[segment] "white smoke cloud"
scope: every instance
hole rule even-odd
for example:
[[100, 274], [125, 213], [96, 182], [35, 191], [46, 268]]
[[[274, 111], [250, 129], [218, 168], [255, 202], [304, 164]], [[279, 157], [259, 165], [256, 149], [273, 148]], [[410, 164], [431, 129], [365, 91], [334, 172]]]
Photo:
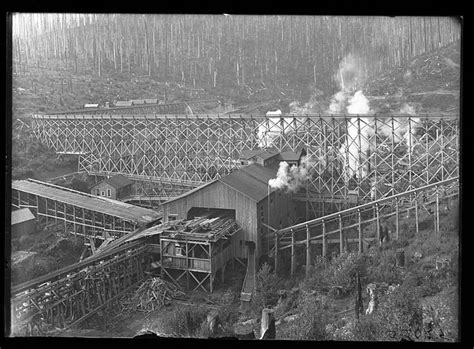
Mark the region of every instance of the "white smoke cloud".
[[288, 185], [289, 179], [289, 173], [288, 169], [289, 165], [287, 162], [284, 161], [279, 163], [279, 168], [277, 172], [277, 177], [269, 180], [268, 185], [272, 188], [278, 189], [282, 189], [286, 187]]
[[344, 111], [345, 106], [347, 103], [347, 95], [345, 91], [341, 90], [334, 95], [332, 96], [329, 107], [327, 112], [331, 114], [336, 114], [343, 113]]
[[294, 165], [290, 167], [288, 163], [284, 161], [279, 163], [279, 168], [277, 173], [277, 177], [269, 180], [268, 184], [271, 188], [280, 189], [284, 189], [290, 192], [296, 192], [311, 176], [313, 172], [316, 162], [309, 156], [305, 156], [301, 159], [299, 167]]
[[349, 104], [347, 107], [347, 111], [349, 114], [353, 114], [366, 115], [370, 113], [370, 106], [369, 101], [360, 90], [356, 92], [355, 92], [354, 96], [349, 100]]
[[[360, 165], [360, 161], [359, 156], [364, 157], [371, 148], [371, 143], [368, 139], [374, 135], [374, 129], [370, 119], [362, 119], [352, 118], [348, 125], [346, 138], [339, 151], [345, 164], [345, 174], [346, 180], [354, 176], [359, 177], [358, 173]], [[369, 101], [360, 90], [355, 93], [353, 97], [349, 99], [348, 105], [346, 109], [349, 114], [366, 115], [371, 113]], [[363, 168], [361, 170], [361, 176], [363, 177], [367, 175], [367, 170]], [[359, 137], [359, 126], [361, 135]]]
[[[387, 137], [393, 137], [393, 141], [396, 143], [404, 142], [411, 150], [417, 127], [414, 126], [419, 123], [419, 118], [411, 118], [411, 126], [408, 122], [408, 119], [402, 118], [396, 118], [393, 122], [377, 122], [376, 126], [373, 118], [365, 118], [352, 118], [348, 125], [346, 139], [339, 151], [344, 162], [345, 166], [345, 174], [346, 180], [354, 176], [363, 178], [368, 175], [368, 169], [364, 167], [360, 169], [360, 162], [365, 160], [369, 153], [375, 150], [375, 142], [371, 139], [376, 133], [380, 136]], [[346, 109], [348, 114], [369, 115], [373, 113], [370, 107], [370, 102], [364, 95], [362, 91], [358, 90], [354, 94], [348, 101]], [[405, 103], [400, 110], [400, 114], [416, 115], [415, 107]], [[333, 97], [334, 102], [330, 106], [337, 106], [339, 111], [344, 100], [341, 96], [346, 94], [341, 91]]]
[[[283, 134], [288, 134], [297, 131], [297, 126], [295, 123], [294, 118], [281, 118], [277, 117], [273, 118], [271, 117], [259, 124], [258, 131], [257, 130], [258, 146], [261, 148], [271, 147], [275, 139]], [[297, 118], [298, 122], [302, 122], [304, 118]]]

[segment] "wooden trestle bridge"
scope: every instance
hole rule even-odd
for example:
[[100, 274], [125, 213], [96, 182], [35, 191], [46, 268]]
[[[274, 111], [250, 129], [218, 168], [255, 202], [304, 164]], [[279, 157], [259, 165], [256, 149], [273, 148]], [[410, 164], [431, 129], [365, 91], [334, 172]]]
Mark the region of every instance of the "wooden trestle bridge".
[[[269, 227], [274, 237], [273, 255], [277, 272], [284, 255], [289, 253], [292, 275], [298, 270], [297, 249], [306, 247], [306, 266], [308, 271], [314, 251], [321, 245], [321, 254], [327, 257], [331, 244], [339, 244], [338, 251], [354, 248], [361, 253], [369, 240], [380, 241], [380, 223], [391, 225], [396, 239], [400, 235], [402, 217], [409, 217], [418, 232], [420, 219], [431, 218], [435, 232], [440, 229], [440, 218], [448, 208], [447, 203], [459, 195], [459, 115], [288, 115], [281, 117], [241, 114], [202, 114], [208, 110], [208, 102], [175, 106], [151, 105], [32, 115], [31, 130], [38, 139], [58, 153], [79, 155], [79, 171], [94, 175], [122, 174], [143, 183], [149, 183], [152, 190], [144, 196], [168, 198], [225, 175], [241, 165], [238, 160], [242, 151], [263, 147], [273, 147], [279, 151], [305, 149], [313, 164], [304, 195], [299, 198], [306, 201], [314, 219], [283, 229]], [[139, 239], [122, 244], [113, 242], [102, 251], [79, 263], [12, 288], [12, 333], [37, 333], [39, 324], [42, 332], [57, 328], [63, 330], [79, 323], [130, 290], [144, 278], [151, 246]], [[118, 241], [132, 235], [157, 221], [160, 214], [150, 210], [133, 212], [126, 204], [69, 190], [64, 194], [57, 193], [54, 185], [29, 180], [13, 182], [12, 203], [18, 207], [29, 207], [40, 218], [63, 221], [67, 230], [98, 239], [114, 236]], [[245, 299], [254, 291], [256, 260], [251, 260], [242, 290]], [[336, 203], [338, 212], [329, 214], [323, 207], [325, 202]], [[353, 207], [343, 210], [349, 201]], [[186, 256], [187, 263], [196, 257]]]
[[437, 234], [440, 230], [440, 217], [457, 208], [449, 206], [457, 205], [459, 198], [459, 177], [449, 179], [360, 205], [278, 230], [268, 226], [272, 231], [274, 236], [273, 253], [275, 270], [279, 270], [280, 259], [279, 255], [290, 248], [290, 267], [291, 275], [295, 274], [297, 263], [297, 256], [296, 249], [302, 247], [306, 249], [306, 272], [309, 272], [312, 261], [312, 245], [320, 245], [322, 257], [328, 257], [328, 244], [339, 244], [337, 252], [341, 253], [345, 250], [350, 250], [354, 245], [359, 253], [363, 252], [364, 246], [377, 245], [381, 243], [380, 229], [382, 225], [390, 229], [392, 239], [398, 239], [401, 231], [401, 222], [408, 220], [413, 226], [415, 234], [419, 232], [420, 221], [431, 221], [433, 230]]
[[[83, 261], [33, 280], [12, 287], [11, 293], [12, 299], [11, 303], [12, 335], [22, 335], [53, 334], [76, 325], [100, 310], [112, 305], [120, 297], [131, 290], [147, 276], [146, 271], [150, 266], [153, 259], [160, 260], [152, 257], [153, 243], [140, 237], [149, 230], [145, 225], [111, 243], [101, 251]], [[353, 249], [355, 244], [357, 251], [363, 252], [364, 240], [373, 239], [380, 242], [380, 225], [384, 222], [393, 225], [394, 239], [401, 234], [400, 221], [411, 217], [417, 233], [421, 221], [432, 220], [434, 231], [440, 231], [440, 217], [450, 208], [449, 203], [455, 202], [459, 195], [459, 179], [456, 177], [381, 199], [309, 221], [274, 231], [275, 243], [273, 250], [275, 261], [275, 270], [279, 272], [282, 254], [291, 249], [291, 275], [295, 273], [298, 265], [296, 250], [300, 246], [306, 247], [306, 270], [309, 271], [312, 255], [312, 245], [322, 242], [322, 256], [327, 256], [331, 235], [336, 235], [340, 251]], [[218, 268], [212, 268], [213, 258], [223, 258], [221, 267], [225, 268], [225, 262], [232, 258], [227, 249], [225, 245], [215, 250], [223, 252], [222, 256], [214, 256], [214, 247], [209, 249], [196, 247], [199, 242], [190, 235], [192, 241], [180, 239], [182, 234], [171, 230], [163, 240], [159, 248], [162, 267], [162, 272], [176, 282], [189, 271], [210, 273], [212, 291], [212, 280]], [[255, 275], [257, 262], [254, 254], [250, 253], [245, 280], [242, 289], [242, 301], [246, 302], [250, 300], [255, 289]], [[198, 257], [193, 254], [196, 249], [209, 254]], [[196, 279], [197, 287], [203, 287], [204, 278]], [[170, 252], [169, 246], [175, 247], [179, 242], [181, 253], [174, 249]], [[365, 229], [372, 226], [374, 233], [364, 233]], [[179, 270], [179, 275], [175, 277], [171, 274], [171, 270]], [[185, 268], [183, 262], [190, 265]]]
[[136, 241], [108, 252], [98, 254], [78, 263], [19, 285], [13, 286], [11, 290], [11, 335], [36, 335], [53, 334], [67, 329], [85, 320], [98, 311], [107, 307], [142, 281], [146, 275], [145, 270], [150, 264], [147, 260], [149, 246]]
[[170, 198], [207, 182], [223, 176], [240, 167], [239, 156], [243, 151], [263, 147], [272, 147], [279, 151], [305, 149], [314, 166], [308, 183], [306, 200], [311, 203], [314, 217], [327, 213], [321, 209], [322, 202], [343, 202], [349, 199], [352, 193], [356, 193], [358, 203], [367, 202], [457, 176], [459, 165], [459, 116], [450, 114], [387, 115], [287, 115], [280, 117], [231, 113], [221, 114], [162, 114], [165, 110], [141, 108], [137, 107], [119, 108], [33, 115], [31, 128], [35, 136], [51, 149], [61, 154], [78, 154], [80, 172], [99, 175], [123, 174], [142, 183], [149, 183], [149, 189], [142, 189], [144, 196]]

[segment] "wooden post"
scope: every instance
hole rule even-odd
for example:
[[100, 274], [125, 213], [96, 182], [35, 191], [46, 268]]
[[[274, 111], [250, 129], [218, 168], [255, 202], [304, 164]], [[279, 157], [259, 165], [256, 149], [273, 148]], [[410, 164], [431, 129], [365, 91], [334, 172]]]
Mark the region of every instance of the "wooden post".
[[85, 209], [83, 208], [81, 208], [82, 212], [82, 220], [83, 226], [82, 224], [83, 232], [82, 230], [84, 237], [84, 241], [87, 241], [85, 240], [86, 232], [86, 226], [85, 213]]
[[66, 203], [63, 203], [64, 209], [64, 228], [66, 234], [67, 232], [67, 218]]
[[291, 265], [290, 274], [292, 278], [294, 276], [296, 260], [294, 259], [296, 258], [295, 251], [295, 241], [294, 232], [292, 228], [291, 231]]
[[340, 214], [338, 215], [339, 225], [339, 235], [340, 253], [342, 256], [344, 249], [343, 233], [342, 226], [342, 218]]
[[36, 217], [39, 222], [39, 199], [38, 195], [35, 195], [36, 205]]
[[274, 268], [276, 276], [278, 272], [278, 247], [279, 249], [278, 243], [279, 245], [278, 237], [278, 233], [276, 232], [274, 233], [275, 239], [275, 249], [274, 264]]
[[419, 232], [418, 211], [418, 203], [416, 195], [416, 191], [415, 194], [415, 224], [416, 234], [420, 233]]
[[[186, 268], [188, 269], [190, 268], [188, 252], [188, 244], [187, 240], [185, 245], [186, 253]], [[190, 288], [190, 284], [189, 271], [187, 271], [186, 274], [186, 285], [188, 291]]]
[[311, 256], [310, 234], [310, 232], [308, 224], [306, 224], [306, 233], [307, 237], [306, 242], [306, 273], [305, 271], [306, 278], [309, 278], [310, 276]]
[[74, 205], [72, 206], [73, 210], [73, 228], [75, 233], [77, 232], [76, 223], [76, 209]]
[[57, 203], [54, 199], [54, 203], [55, 219], [55, 223], [57, 224], [58, 215], [57, 214]]
[[324, 220], [322, 220], [322, 252], [323, 258], [325, 258], [327, 253], [326, 238], [326, 228]]
[[267, 339], [275, 339], [276, 335], [276, 331], [274, 314], [274, 310], [266, 308], [262, 310], [261, 327], [260, 335], [260, 339], [266, 340]]
[[48, 223], [49, 214], [48, 207], [48, 200], [49, 199], [45, 198], [45, 210], [46, 226]]
[[436, 233], [439, 233], [440, 227], [439, 210], [439, 193], [437, 185], [436, 187], [436, 204], [435, 213], [436, 215], [435, 220], [436, 218], [435, 225], [435, 229]]
[[375, 204], [376, 216], [376, 235], [379, 246], [381, 244], [380, 235], [380, 217], [378, 203]]
[[363, 240], [363, 235], [361, 221], [361, 214], [360, 209], [357, 210], [358, 214], [358, 235], [359, 233], [358, 239], [359, 249], [359, 253], [360, 255], [363, 251], [363, 243], [362, 238]]
[[363, 310], [362, 290], [359, 273], [357, 271], [356, 276], [356, 292], [355, 309], [356, 317], [357, 321], [359, 321], [359, 317]]
[[213, 291], [213, 287], [214, 277], [213, 273], [212, 256], [212, 246], [213, 245], [209, 244], [209, 258], [211, 262], [210, 269], [210, 293], [214, 292]]
[[399, 210], [398, 199], [394, 199], [396, 200], [395, 203], [396, 212], [395, 221], [395, 239], [398, 240], [399, 236]]

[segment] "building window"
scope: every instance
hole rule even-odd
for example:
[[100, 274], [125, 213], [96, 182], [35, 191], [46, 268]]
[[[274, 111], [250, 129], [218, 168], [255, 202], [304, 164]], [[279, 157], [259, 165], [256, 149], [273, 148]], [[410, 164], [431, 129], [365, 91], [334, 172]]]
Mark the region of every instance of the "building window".
[[111, 197], [111, 189], [107, 189], [107, 196], [110, 197]]
[[99, 196], [100, 194], [100, 189], [96, 189], [96, 195]]
[[101, 196], [105, 196], [105, 192], [103, 191], [101, 191]]

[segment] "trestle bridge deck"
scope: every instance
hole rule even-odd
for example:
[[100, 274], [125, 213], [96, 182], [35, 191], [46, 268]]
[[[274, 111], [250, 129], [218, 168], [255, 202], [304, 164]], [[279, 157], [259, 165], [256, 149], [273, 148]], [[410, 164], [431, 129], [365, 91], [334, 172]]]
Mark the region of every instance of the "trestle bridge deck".
[[459, 116], [450, 114], [396, 115], [287, 115], [280, 117], [267, 117], [263, 115], [233, 114], [194, 114], [123, 113], [119, 110], [106, 112], [88, 113], [84, 112], [72, 113], [38, 114], [33, 116], [32, 130], [38, 139], [56, 152], [79, 154], [79, 170], [91, 174], [123, 174], [145, 181], [150, 178], [170, 185], [154, 191], [153, 196], [172, 196], [173, 186], [192, 187], [222, 177], [240, 166], [238, 159], [241, 152], [259, 147], [272, 147], [280, 151], [305, 149], [314, 164], [308, 186], [310, 192], [323, 194], [323, 198], [333, 202], [338, 198], [349, 198], [351, 192], [356, 192], [360, 202], [366, 202], [457, 176], [459, 167]]

